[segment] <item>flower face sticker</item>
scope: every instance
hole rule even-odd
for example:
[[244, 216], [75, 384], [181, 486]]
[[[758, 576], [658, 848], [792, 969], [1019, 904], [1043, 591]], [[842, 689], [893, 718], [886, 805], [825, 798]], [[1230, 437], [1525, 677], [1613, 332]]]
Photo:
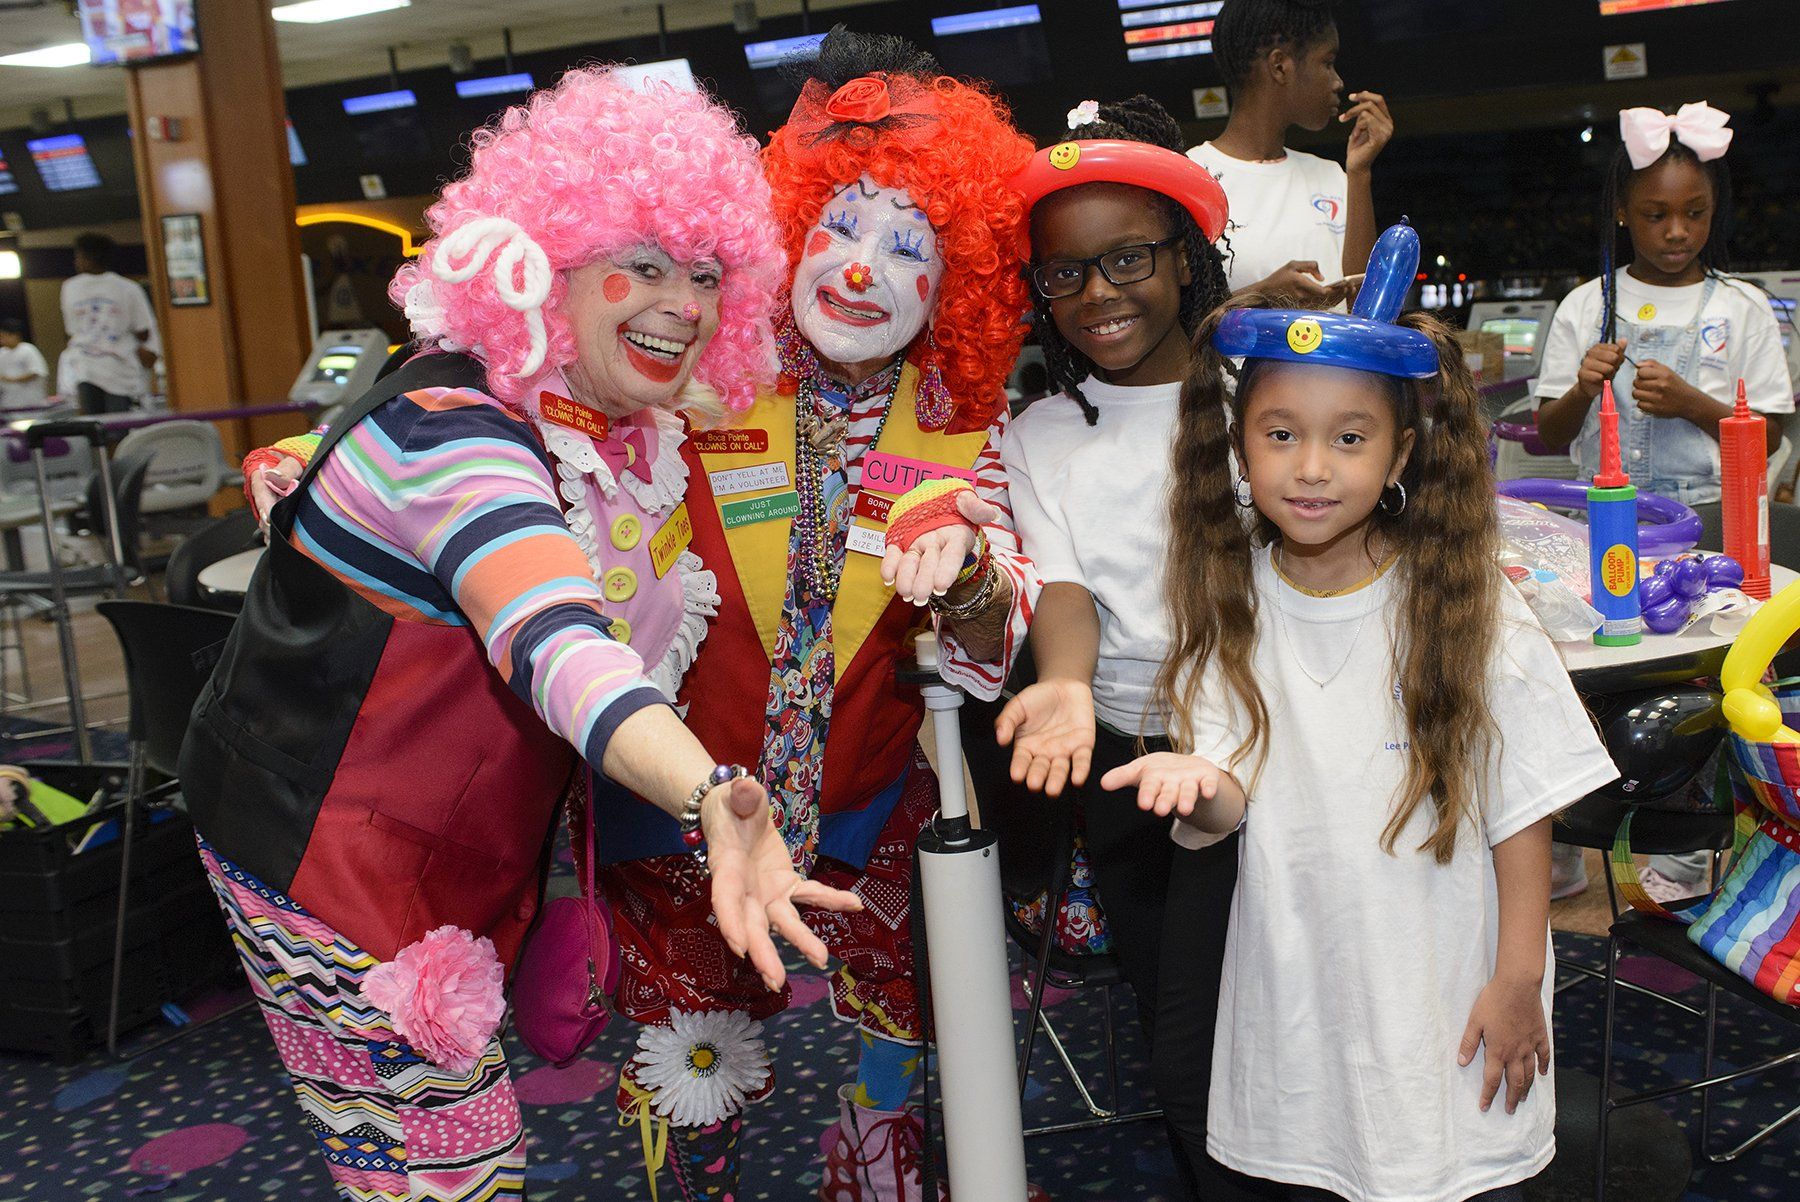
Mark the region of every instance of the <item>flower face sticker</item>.
[[1290, 324], [1287, 331], [1287, 341], [1291, 350], [1298, 354], [1309, 354], [1318, 349], [1322, 342], [1323, 330], [1316, 320], [1301, 317]]
[[1070, 141], [1059, 144], [1051, 149], [1048, 156], [1048, 160], [1053, 167], [1059, 170], [1068, 170], [1072, 168], [1080, 161], [1080, 149], [1077, 143]]

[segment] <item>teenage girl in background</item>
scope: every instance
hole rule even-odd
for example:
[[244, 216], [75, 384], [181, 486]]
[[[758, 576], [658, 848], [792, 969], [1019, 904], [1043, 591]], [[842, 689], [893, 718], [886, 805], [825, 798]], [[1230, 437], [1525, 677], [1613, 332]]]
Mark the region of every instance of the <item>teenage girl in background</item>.
[[[1097, 790], [1091, 778], [1135, 755], [1138, 738], [1162, 747], [1163, 726], [1151, 703], [1155, 675], [1168, 646], [1159, 572], [1168, 537], [1164, 484], [1181, 382], [1187, 374], [1192, 334], [1203, 315], [1228, 295], [1222, 263], [1212, 240], [1225, 221], [1224, 196], [1204, 170], [1183, 157], [1179, 126], [1157, 102], [1141, 96], [1120, 103], [1085, 102], [1070, 113], [1070, 141], [1038, 153], [1041, 187], [1024, 186], [1031, 208], [1032, 281], [1037, 334], [1056, 393], [1034, 403], [1015, 419], [1001, 449], [1020, 537], [1045, 582], [1029, 636], [1038, 677], [1004, 708], [997, 722], [998, 739], [1013, 746], [1012, 777], [1057, 796], [1066, 785], [1077, 789], [1092, 875], [1115, 954], [1136, 996], [1147, 1040], [1152, 1037], [1158, 953], [1171, 848], [1165, 823], [1139, 812], [1129, 799]], [[1235, 869], [1234, 840], [1208, 854], [1215, 906], [1196, 920], [1222, 937]], [[1143, 143], [1139, 176], [1156, 180], [1159, 190], [1118, 181], [1096, 139]]]
[[1178, 814], [1177, 839], [1241, 830], [1241, 860], [1221, 983], [1193, 969], [1210, 951], [1195, 919], [1215, 904], [1203, 860], [1178, 852], [1170, 884], [1154, 1067], [1160, 1100], [1193, 1155], [1287, 1187], [1273, 1196], [1377, 1201], [1523, 1198], [1516, 1186], [1548, 1164], [1554, 1148], [1550, 1069], [1549, 827], [1552, 813], [1616, 776], [1547, 637], [1496, 567], [1497, 525], [1479, 399], [1451, 330], [1424, 314], [1394, 319], [1417, 260], [1416, 235], [1396, 226], [1376, 253], [1399, 243], [1388, 279], [1369, 278], [1357, 308], [1387, 329], [1336, 314], [1271, 310], [1259, 295], [1207, 319], [1182, 401], [1172, 466], [1168, 599], [1174, 636], [1157, 688], [1176, 748], [1114, 769], [1102, 781], [1157, 817]]
[[[1775, 316], [1758, 288], [1727, 275], [1732, 183], [1724, 155], [1732, 139], [1727, 115], [1703, 103], [1685, 105], [1674, 117], [1644, 107], [1620, 113], [1622, 144], [1609, 166], [1601, 202], [1600, 274], [1564, 298], [1551, 325], [1537, 387], [1539, 436], [1552, 449], [1568, 448], [1584, 479], [1599, 467], [1598, 396], [1610, 379], [1618, 409], [1624, 466], [1639, 488], [1693, 505], [1720, 499], [1719, 421], [1731, 413], [1738, 379], [1744, 380], [1750, 407], [1771, 416], [1794, 412], [1793, 390]], [[1688, 896], [1700, 890], [1710, 853], [1653, 857], [1644, 881], [1648, 892], [1662, 902]], [[1558, 846], [1556, 896], [1573, 896], [1586, 886], [1580, 850]], [[1767, 423], [1768, 450], [1772, 455], [1782, 438], [1777, 419]]]
[[[1368, 256], [1377, 232], [1371, 189], [1373, 163], [1393, 134], [1393, 121], [1383, 96], [1368, 90], [1349, 94], [1350, 109], [1339, 113], [1343, 83], [1336, 70], [1339, 40], [1329, 0], [1227, 0], [1215, 24], [1212, 47], [1231, 97], [1231, 114], [1221, 136], [1187, 152], [1217, 179], [1230, 198], [1231, 218], [1225, 243], [1229, 283], [1234, 291], [1254, 288], [1286, 295], [1309, 307], [1328, 307], [1346, 300]], [[1334, 123], [1351, 126], [1343, 164], [1284, 145], [1290, 127], [1319, 132]]]

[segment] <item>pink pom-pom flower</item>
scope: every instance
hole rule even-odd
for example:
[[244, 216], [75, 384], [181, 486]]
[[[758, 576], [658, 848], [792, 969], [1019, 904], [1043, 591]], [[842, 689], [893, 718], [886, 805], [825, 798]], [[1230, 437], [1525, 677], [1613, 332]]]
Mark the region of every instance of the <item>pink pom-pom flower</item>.
[[361, 990], [364, 998], [390, 1015], [394, 1031], [429, 1061], [452, 1072], [465, 1073], [472, 1068], [497, 1029], [504, 1014], [503, 971], [492, 942], [453, 925], [441, 926], [398, 952], [393, 961], [380, 964], [365, 975]]

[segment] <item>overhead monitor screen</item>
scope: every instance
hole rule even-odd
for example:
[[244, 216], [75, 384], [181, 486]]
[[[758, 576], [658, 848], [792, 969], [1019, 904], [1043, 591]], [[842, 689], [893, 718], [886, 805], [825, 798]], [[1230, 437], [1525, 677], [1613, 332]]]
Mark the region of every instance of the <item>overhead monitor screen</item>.
[[15, 193], [19, 190], [17, 183], [4, 156], [4, 151], [0, 149], [0, 195]]
[[802, 61], [816, 57], [818, 46], [825, 34], [803, 35], [745, 44], [744, 52], [755, 82], [758, 98], [768, 112], [786, 116], [798, 96], [798, 90], [781, 72], [782, 65], [790, 60]]
[[285, 123], [288, 153], [291, 166], [304, 166], [308, 164], [308, 160], [291, 119], [287, 119]]
[[100, 187], [102, 182], [89, 154], [85, 141], [80, 134], [67, 134], [27, 141], [27, 146], [46, 188], [51, 191], [74, 191]]
[[1608, 16], [1631, 14], [1724, 2], [1724, 0], [1600, 0], [1601, 15]]
[[1201, 3], [1171, 4], [1155, 0], [1117, 0], [1128, 61], [1138, 63], [1211, 54], [1214, 23], [1223, 5], [1222, 0], [1211, 0]]
[[98, 65], [131, 63], [196, 52], [200, 49], [195, 21], [194, 0], [78, 0], [77, 7], [83, 38], [89, 48], [91, 63]]
[[1040, 6], [1031, 3], [931, 19], [938, 59], [950, 73], [983, 77], [1002, 85], [1050, 81], [1052, 77], [1049, 52], [1043, 31]]

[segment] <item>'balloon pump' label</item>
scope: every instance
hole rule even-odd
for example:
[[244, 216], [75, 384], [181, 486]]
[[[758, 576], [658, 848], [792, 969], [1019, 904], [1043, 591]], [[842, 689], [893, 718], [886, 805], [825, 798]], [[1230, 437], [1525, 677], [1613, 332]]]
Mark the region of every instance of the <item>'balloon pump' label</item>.
[[1638, 571], [1635, 556], [1631, 548], [1623, 544], [1615, 544], [1605, 552], [1600, 566], [1601, 584], [1612, 596], [1623, 597], [1638, 585]]

